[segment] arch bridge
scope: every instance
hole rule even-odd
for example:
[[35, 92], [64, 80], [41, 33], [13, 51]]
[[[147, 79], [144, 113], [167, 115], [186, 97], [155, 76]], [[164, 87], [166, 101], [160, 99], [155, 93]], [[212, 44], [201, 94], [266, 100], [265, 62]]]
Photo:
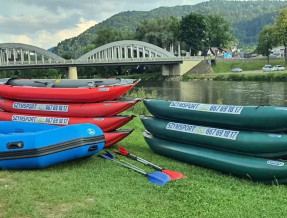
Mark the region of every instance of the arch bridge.
[[99, 47], [87, 53], [76, 59], [67, 60], [53, 53], [35, 46], [18, 43], [6, 43], [0, 44], [0, 70], [27, 69], [35, 69], [52, 68], [69, 67], [69, 78], [77, 78], [77, 66], [105, 66], [128, 65], [149, 65], [154, 64], [163, 66], [163, 75], [178, 75], [182, 74], [182, 64], [188, 60], [193, 65], [198, 64], [204, 57], [193, 57], [185, 58], [176, 56], [172, 53], [165, 50], [157, 46], [144, 42], [132, 40], [124, 40], [110, 43]]

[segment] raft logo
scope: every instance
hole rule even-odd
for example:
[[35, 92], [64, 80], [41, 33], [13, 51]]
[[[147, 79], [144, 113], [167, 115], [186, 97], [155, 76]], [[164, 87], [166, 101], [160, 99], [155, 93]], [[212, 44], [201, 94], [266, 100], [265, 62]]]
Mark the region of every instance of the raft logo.
[[69, 118], [63, 118], [45, 117], [30, 116], [18, 115], [13, 115], [12, 117], [12, 121], [28, 122], [33, 123], [38, 123], [51, 124], [68, 125], [69, 123]]
[[111, 89], [109, 88], [99, 88], [99, 91], [109, 91]]
[[36, 118], [38, 117], [32, 116], [25, 116], [17, 115], [13, 115], [12, 117], [12, 121], [28, 122], [36, 123], [34, 122], [36, 122]]
[[284, 166], [284, 162], [269, 160], [267, 162], [268, 165], [280, 166], [280, 167]]
[[280, 138], [283, 136], [279, 134], [268, 134], [269, 137], [273, 137]]
[[104, 121], [106, 119], [104, 118], [94, 118], [95, 121]]
[[65, 105], [47, 104], [42, 104], [28, 103], [18, 102], [14, 102], [13, 104], [13, 108], [15, 109], [30, 110], [47, 111], [67, 112], [68, 112], [69, 109], [69, 105]]
[[210, 104], [201, 104], [195, 103], [183, 102], [173, 101], [170, 105], [169, 107], [182, 109], [199, 111], [212, 112], [218, 113], [235, 114], [241, 114], [241, 112], [243, 108], [242, 106], [222, 105]]
[[171, 122], [169, 122], [166, 127], [166, 129], [174, 131], [189, 133], [194, 134], [207, 136], [220, 138], [232, 140], [236, 140], [239, 133], [239, 131], [228, 130], [215, 128], [199, 126], [192, 125], [179, 123]]
[[87, 129], [87, 130], [90, 135], [95, 135], [96, 133], [96, 131], [94, 129], [90, 128]]

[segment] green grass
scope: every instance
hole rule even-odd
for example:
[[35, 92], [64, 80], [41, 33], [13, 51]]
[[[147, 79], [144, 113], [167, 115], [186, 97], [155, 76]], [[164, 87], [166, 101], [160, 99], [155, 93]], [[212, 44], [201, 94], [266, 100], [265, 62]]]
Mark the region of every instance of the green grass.
[[[133, 153], [169, 170], [178, 171], [185, 175], [189, 178], [171, 181], [162, 187], [149, 182], [148, 178], [133, 171], [124, 168], [111, 161], [95, 156], [60, 164], [41, 170], [11, 171], [0, 171], [0, 218], [13, 217], [113, 217], [219, 217], [284, 217], [287, 212], [287, 188], [283, 185], [278, 186], [253, 183], [251, 181], [237, 178], [208, 169], [181, 162], [153, 153], [144, 140], [141, 132], [145, 129], [138, 116], [122, 128], [136, 129], [130, 136], [119, 143]], [[137, 91], [129, 92], [129, 96], [142, 98], [146, 96], [151, 98], [157, 96], [156, 92], [146, 93], [142, 88]], [[146, 114], [147, 112], [142, 102], [125, 112], [125, 114]], [[118, 159], [124, 160], [152, 173], [153, 169], [119, 155]], [[112, 151], [116, 146], [107, 149]]]
[[[150, 183], [147, 178], [112, 162], [95, 156], [88, 158], [69, 162], [40, 170], [18, 171], [0, 171], [0, 217], [135, 217], [263, 217], [284, 217], [287, 212], [286, 186], [269, 186], [240, 179], [211, 170], [176, 161], [153, 153], [143, 139], [142, 132], [144, 128], [139, 119], [136, 118], [125, 127], [130, 129], [135, 127], [136, 131], [120, 143], [131, 152], [140, 156], [168, 169], [180, 172], [189, 177], [185, 179], [171, 181], [162, 187]], [[142, 168], [151, 173], [152, 169], [121, 156], [119, 159], [125, 160]]]
[[287, 72], [285, 71], [283, 72], [274, 72], [250, 73], [246, 74], [242, 73], [231, 73], [211, 74], [186, 74], [182, 77], [182, 81], [197, 80], [208, 80], [229, 81], [278, 81], [282, 82], [287, 81]]
[[[231, 71], [231, 69], [239, 67], [240, 68], [244, 71], [248, 71], [261, 70], [264, 65], [267, 64], [267, 60], [265, 59], [244, 59], [242, 60], [218, 60], [216, 61], [216, 65], [213, 65], [212, 68], [215, 73], [227, 73]], [[270, 59], [270, 63], [272, 66], [276, 65], [280, 65], [285, 66], [285, 64], [284, 59]]]

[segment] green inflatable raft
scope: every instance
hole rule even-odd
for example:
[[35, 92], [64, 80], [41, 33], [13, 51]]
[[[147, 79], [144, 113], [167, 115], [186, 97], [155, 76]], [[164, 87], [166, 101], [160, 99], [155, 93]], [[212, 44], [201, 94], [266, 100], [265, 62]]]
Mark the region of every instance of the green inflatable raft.
[[220, 127], [233, 129], [257, 131], [276, 132], [287, 131], [287, 107], [271, 106], [241, 106], [227, 105], [205, 104], [188, 102], [168, 101], [153, 99], [145, 99], [144, 103], [150, 113], [159, 118], [176, 121], [181, 121], [194, 124]]
[[232, 130], [188, 124], [151, 117], [141, 116], [141, 120], [148, 132], [157, 137], [169, 140], [181, 142], [188, 144], [198, 145], [201, 146], [224, 151], [240, 153], [253, 156], [271, 158], [277, 158], [287, 156], [287, 134], [280, 134], [260, 132], [256, 132]]
[[144, 131], [144, 137], [147, 143], [153, 151], [159, 154], [196, 165], [216, 170], [242, 178], [247, 178], [253, 181], [257, 181], [265, 183], [283, 184], [287, 184], [287, 162], [263, 158], [259, 158], [240, 154], [226, 152], [182, 143], [170, 141], [158, 138]]

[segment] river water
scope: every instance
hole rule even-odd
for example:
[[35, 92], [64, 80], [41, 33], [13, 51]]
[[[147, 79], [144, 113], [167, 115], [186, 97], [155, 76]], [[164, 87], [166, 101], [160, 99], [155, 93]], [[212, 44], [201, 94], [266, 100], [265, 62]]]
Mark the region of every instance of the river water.
[[203, 103], [221, 104], [244, 105], [270, 105], [287, 106], [287, 82], [273, 82], [251, 81], [194, 81], [190, 82], [174, 81], [141, 81], [135, 89], [144, 88], [148, 92], [157, 91], [158, 97], [159, 99], [180, 101], [185, 101]]

